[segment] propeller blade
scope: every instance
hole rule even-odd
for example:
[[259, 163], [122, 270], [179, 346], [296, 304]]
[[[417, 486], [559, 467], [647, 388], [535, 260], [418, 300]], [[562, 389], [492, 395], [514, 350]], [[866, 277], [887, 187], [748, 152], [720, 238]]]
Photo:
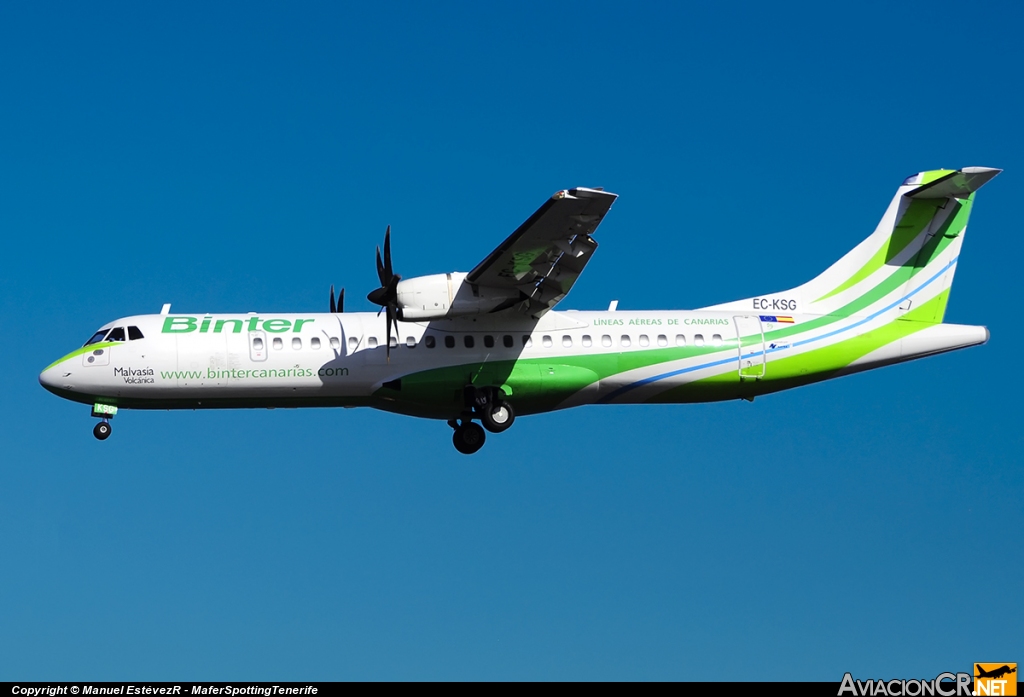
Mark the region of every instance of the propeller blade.
[[330, 288], [330, 312], [335, 314], [336, 310], [335, 299], [334, 288], [333, 283]]
[[378, 276], [381, 286], [386, 285], [387, 279], [385, 272], [385, 268], [381, 258], [380, 248], [379, 245], [376, 249], [376, 265]]
[[[393, 269], [391, 256], [390, 233], [390, 225], [388, 225], [386, 231], [384, 243], [384, 267], [387, 278], [390, 279], [393, 275]], [[386, 283], [382, 282], [382, 286]]]
[[338, 295], [337, 306], [337, 313], [344, 313], [344, 305], [345, 289], [341, 288]]
[[[402, 277], [394, 273], [392, 264], [390, 234], [390, 224], [386, 229], [383, 247], [383, 256], [379, 245], [376, 250], [376, 267], [381, 286], [368, 294], [367, 299], [371, 302], [380, 306], [379, 314], [386, 311], [386, 351], [387, 361], [390, 362], [390, 353], [393, 324], [395, 331], [395, 337], [399, 334], [398, 319], [399, 310], [398, 305], [397, 287]], [[339, 297], [339, 309], [342, 301]]]

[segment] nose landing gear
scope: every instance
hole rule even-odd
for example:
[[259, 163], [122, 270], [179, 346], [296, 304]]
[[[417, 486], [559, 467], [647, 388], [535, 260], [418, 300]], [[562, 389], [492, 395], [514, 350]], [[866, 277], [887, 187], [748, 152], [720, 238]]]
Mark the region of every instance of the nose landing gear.
[[92, 416], [103, 420], [95, 426], [93, 430], [93, 435], [99, 440], [105, 440], [111, 435], [112, 429], [109, 420], [116, 415], [118, 408], [112, 405], [97, 403], [93, 405]]
[[108, 421], [104, 419], [101, 423], [97, 423], [93, 430], [93, 433], [96, 438], [101, 441], [106, 439], [110, 436], [112, 429]]

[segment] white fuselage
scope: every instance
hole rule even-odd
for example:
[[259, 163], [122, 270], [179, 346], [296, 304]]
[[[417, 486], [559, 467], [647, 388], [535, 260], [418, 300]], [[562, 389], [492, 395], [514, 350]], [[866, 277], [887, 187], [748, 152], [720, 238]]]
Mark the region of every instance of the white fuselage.
[[[522, 414], [602, 401], [651, 402], [653, 383], [659, 395], [689, 386], [665, 401], [709, 401], [761, 394], [791, 385], [772, 386], [772, 362], [802, 353], [795, 340], [738, 349], [737, 336], [759, 326], [763, 332], [801, 325], [812, 317], [798, 316], [779, 318], [720, 311], [549, 312], [539, 320], [487, 318], [399, 323], [390, 351], [385, 348], [385, 318], [374, 313], [319, 314], [142, 315], [117, 320], [106, 327], [135, 327], [144, 338], [86, 346], [58, 362], [41, 374], [42, 384], [64, 396], [88, 403], [98, 399], [133, 408], [285, 407], [292, 406], [371, 406], [423, 416], [451, 419], [463, 407], [450, 392], [478, 380], [504, 386], [513, 399], [523, 396]], [[982, 327], [954, 336], [957, 325], [941, 325], [948, 330], [931, 341], [919, 338], [912, 356], [898, 346], [850, 368], [849, 372], [985, 341]], [[814, 344], [813, 333], [803, 337], [800, 344]], [[837, 330], [834, 324], [828, 328], [830, 338]]]

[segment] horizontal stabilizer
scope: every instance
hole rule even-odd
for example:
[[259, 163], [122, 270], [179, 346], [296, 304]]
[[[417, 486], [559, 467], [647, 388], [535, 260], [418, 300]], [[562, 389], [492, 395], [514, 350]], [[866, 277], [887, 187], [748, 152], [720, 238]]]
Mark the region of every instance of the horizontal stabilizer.
[[999, 174], [1003, 170], [993, 168], [979, 167], [966, 167], [957, 171], [953, 171], [948, 174], [906, 194], [908, 198], [919, 199], [965, 198]]

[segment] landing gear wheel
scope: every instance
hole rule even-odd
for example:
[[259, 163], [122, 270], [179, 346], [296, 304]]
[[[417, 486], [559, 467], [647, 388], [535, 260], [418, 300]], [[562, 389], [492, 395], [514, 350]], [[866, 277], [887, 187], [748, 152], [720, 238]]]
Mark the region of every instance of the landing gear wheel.
[[453, 434], [453, 443], [458, 452], [465, 454], [472, 454], [478, 451], [484, 444], [487, 435], [482, 427], [474, 422], [468, 422], [456, 428]]
[[93, 430], [93, 433], [96, 438], [101, 441], [107, 439], [111, 434], [112, 429], [109, 423], [105, 421], [96, 424]]
[[504, 401], [497, 401], [499, 402], [490, 403], [480, 410], [480, 418], [484, 428], [493, 433], [500, 433], [508, 429], [513, 423], [515, 419], [514, 412], [510, 404]]

